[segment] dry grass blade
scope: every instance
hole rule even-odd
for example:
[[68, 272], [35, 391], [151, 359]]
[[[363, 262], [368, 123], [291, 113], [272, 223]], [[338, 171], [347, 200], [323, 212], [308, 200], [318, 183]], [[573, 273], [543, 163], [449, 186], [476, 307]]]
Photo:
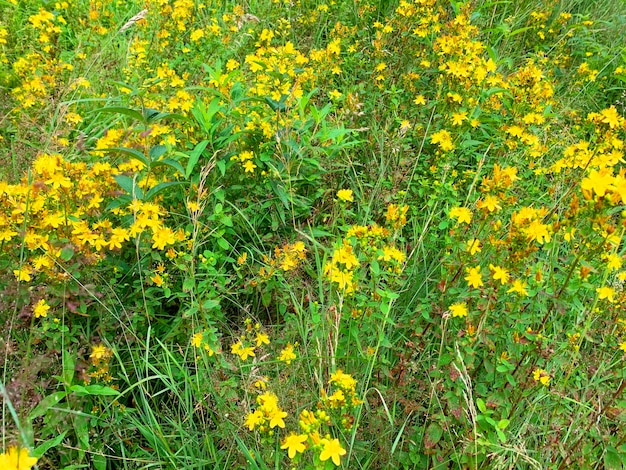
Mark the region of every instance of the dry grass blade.
[[134, 16], [119, 29], [118, 33], [124, 32], [124, 31], [128, 29], [137, 22], [145, 18], [149, 10], [145, 9], [144, 9]]

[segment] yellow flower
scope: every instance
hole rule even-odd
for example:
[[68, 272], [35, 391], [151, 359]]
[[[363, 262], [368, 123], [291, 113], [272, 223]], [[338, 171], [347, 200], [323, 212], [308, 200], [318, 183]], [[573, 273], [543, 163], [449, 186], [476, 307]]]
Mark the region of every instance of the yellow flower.
[[243, 165], [245, 174], [246, 173], [253, 173], [254, 171], [257, 167], [251, 160], [246, 160]]
[[240, 357], [243, 362], [249, 357], [255, 357], [254, 347], [250, 346], [248, 347], [244, 347], [241, 341], [239, 341], [231, 346], [231, 350], [232, 354], [236, 354]]
[[450, 133], [446, 130], [441, 130], [431, 135], [431, 143], [438, 144], [440, 148], [444, 151], [450, 151], [456, 149], [452, 141], [452, 137]]
[[449, 213], [449, 217], [456, 219], [459, 224], [464, 223], [469, 224], [472, 218], [472, 214], [471, 210], [465, 207], [453, 207]]
[[338, 386], [343, 389], [350, 390], [355, 390], [357, 382], [350, 374], [345, 374], [342, 370], [338, 369], [335, 373], [331, 374], [331, 377], [329, 381], [330, 384], [334, 383]]
[[282, 350], [278, 358], [281, 362], [282, 361], [286, 363], [286, 365], [290, 365], [292, 360], [297, 358], [297, 356], [294, 351], [292, 343], [288, 343], [286, 347]]
[[477, 201], [477, 207], [481, 209], [486, 209], [490, 212], [493, 212], [502, 208], [499, 204], [499, 201], [497, 197], [493, 195], [487, 195], [484, 199]]
[[354, 201], [353, 194], [352, 190], [346, 189], [342, 189], [337, 192], [337, 198], [345, 202], [352, 202]]
[[252, 431], [256, 425], [258, 425], [262, 424], [265, 420], [264, 416], [262, 412], [262, 411], [257, 409], [257, 410], [252, 413], [248, 414], [245, 421], [245, 425], [248, 426], [249, 430]]
[[543, 224], [534, 219], [528, 227], [522, 230], [530, 241], [536, 241], [540, 244], [543, 244], [545, 240], [545, 242], [550, 242], [551, 237], [550, 232], [550, 226], [546, 224]]
[[481, 252], [480, 240], [473, 238], [469, 240], [468, 240], [466, 244], [466, 251], [470, 252], [471, 256], [478, 252]]
[[226, 64], [226, 68], [229, 72], [234, 70], [238, 68], [240, 65], [241, 64], [237, 61], [233, 59], [229, 59]]
[[36, 464], [38, 459], [34, 457], [30, 457], [28, 449], [24, 448], [18, 449], [15, 447], [11, 447], [4, 453], [0, 454], [0, 469], [5, 470], [30, 470], [32, 466]]
[[288, 455], [290, 459], [293, 459], [297, 453], [303, 453], [307, 447], [303, 444], [308, 440], [308, 435], [304, 434], [298, 435], [292, 433], [284, 439], [282, 444], [281, 449], [288, 449]]
[[464, 279], [466, 280], [469, 286], [476, 288], [483, 286], [482, 276], [480, 273], [481, 266], [475, 266], [477, 267], [467, 268], [465, 270], [467, 274]]
[[153, 236], [152, 234], [153, 243], [152, 247], [160, 250], [164, 249], [166, 245], [170, 245], [175, 243], [176, 241], [175, 233], [168, 227], [160, 227], [153, 230]]
[[618, 270], [621, 268], [622, 264], [622, 259], [619, 255], [612, 253], [614, 254], [609, 254], [606, 257], [608, 271]]
[[268, 335], [264, 333], [257, 333], [256, 338], [256, 346], [259, 347], [265, 344], [269, 345], [270, 341]]
[[338, 439], [329, 439], [325, 438], [321, 441], [323, 448], [319, 458], [321, 461], [325, 461], [331, 459], [336, 466], [340, 466], [340, 456], [346, 455], [346, 450], [342, 447]]
[[606, 168], [599, 171], [595, 170], [591, 170], [586, 178], [581, 181], [581, 189], [591, 195], [591, 192], [595, 193], [597, 196], [602, 197], [606, 194], [606, 192], [614, 189], [613, 183], [615, 179], [610, 170]]
[[513, 292], [517, 293], [521, 296], [528, 296], [528, 292], [526, 288], [528, 284], [518, 279], [513, 282], [513, 286], [509, 289], [508, 288], [507, 293], [511, 293]]
[[333, 100], [339, 99], [342, 95], [341, 91], [340, 93], [336, 88], [328, 93], [329, 98]]
[[155, 285], [160, 287], [163, 283], [163, 279], [159, 273], [156, 273], [156, 274], [150, 277], [150, 279]]
[[196, 42], [200, 39], [204, 37], [204, 31], [201, 29], [197, 29], [193, 31], [190, 36], [190, 39], [192, 42]]
[[271, 429], [277, 426], [280, 428], [285, 428], [284, 418], [287, 416], [287, 413], [281, 410], [281, 409], [277, 407], [269, 411], [268, 409], [268, 416], [270, 419], [269, 425]]
[[463, 112], [455, 113], [452, 114], [452, 121], [453, 125], [458, 126], [459, 126], [466, 120], [467, 120], [468, 113], [464, 111]]
[[191, 341], [192, 345], [196, 347], [201, 347], [204, 335], [204, 333], [203, 332], [199, 332], [199, 333], [194, 334]]
[[35, 306], [33, 310], [33, 312], [36, 318], [43, 317], [47, 317], [47, 313], [50, 308], [50, 307], [46, 302], [45, 300], [41, 299]]
[[493, 274], [492, 275], [493, 279], [497, 281], [498, 280], [500, 281], [502, 285], [506, 284], [509, 278], [509, 273], [506, 269], [502, 268], [499, 266], [495, 266], [492, 264], [490, 264], [489, 267]]
[[414, 104], [419, 106], [420, 105], [425, 105], [426, 103], [426, 101], [423, 95], [418, 95], [413, 101]]
[[596, 291], [598, 293], [598, 297], [600, 300], [605, 299], [610, 300], [608, 301], [612, 303], [614, 302], [614, 298], [616, 293], [614, 288], [606, 286], [602, 286], [604, 287], [597, 288]]
[[22, 281], [29, 282], [31, 279], [31, 271], [29, 267], [25, 266], [17, 270], [13, 270], [13, 272], [15, 276], [18, 281]]
[[550, 382], [550, 376], [548, 372], [542, 369], [536, 369], [533, 373], [533, 379], [536, 381], [540, 382], [543, 386], [548, 386]]
[[96, 345], [92, 347], [92, 353], [90, 354], [90, 358], [94, 359], [96, 361], [107, 358], [108, 357], [110, 353], [107, 347], [103, 345]]
[[453, 317], [466, 317], [468, 313], [467, 304], [464, 302], [459, 302], [461, 303], [457, 303], [450, 305], [449, 309]]

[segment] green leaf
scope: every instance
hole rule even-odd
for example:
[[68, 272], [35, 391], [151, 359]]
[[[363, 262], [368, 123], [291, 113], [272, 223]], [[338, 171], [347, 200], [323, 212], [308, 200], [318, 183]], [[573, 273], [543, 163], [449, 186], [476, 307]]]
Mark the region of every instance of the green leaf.
[[221, 237], [217, 239], [218, 246], [219, 245], [223, 250], [227, 250], [230, 248], [230, 244], [223, 238]]
[[497, 428], [496, 427], [496, 432], [499, 439], [502, 443], [505, 443], [506, 441], [506, 436], [503, 431]]
[[89, 438], [90, 440], [89, 431], [89, 421], [86, 417], [82, 416], [75, 416], [73, 422], [74, 420], [74, 428], [76, 436], [79, 442], [79, 448], [83, 450], [89, 449]]
[[440, 440], [443, 434], [443, 430], [441, 426], [436, 422], [432, 422], [426, 430], [424, 437], [424, 447], [429, 448], [433, 448]]
[[181, 164], [177, 161], [173, 159], [168, 158], [162, 160], [156, 161], [152, 163], [152, 168], [155, 168], [159, 166], [167, 166], [177, 171], [181, 176], [185, 176], [185, 171]]
[[190, 179], [189, 178], [198, 162], [200, 157], [210, 142], [208, 140], [204, 140], [199, 142], [190, 153], [189, 158], [186, 169], [184, 173], [186, 179]]
[[112, 388], [100, 385], [89, 385], [85, 386], [79, 385], [74, 385], [70, 387], [70, 391], [74, 392], [79, 396], [83, 396], [87, 395], [92, 396], [119, 396], [120, 392]]
[[188, 278], [183, 281], [183, 287], [182, 285], [183, 292], [192, 292], [195, 286], [195, 280], [192, 278]]
[[93, 111], [95, 113], [107, 113], [120, 114], [125, 115], [131, 118], [143, 123], [147, 122], [147, 121], [143, 114], [133, 109], [121, 107], [103, 107], [105, 108], [100, 108]]
[[72, 258], [74, 254], [74, 250], [70, 247], [65, 247], [61, 249], [60, 257], [65, 261], [70, 261]]
[[517, 383], [514, 378], [511, 374], [507, 374], [506, 377], [506, 378], [508, 382], [512, 387], [516, 387], [517, 385]]
[[377, 276], [380, 274], [380, 269], [379, 264], [376, 260], [372, 260], [371, 264], [370, 262], [370, 267], [373, 274]]
[[155, 186], [148, 191], [145, 197], [145, 201], [149, 201], [161, 192], [166, 189], [175, 186], [184, 185], [188, 183], [181, 181], [179, 182], [166, 182], [160, 183]]
[[63, 380], [65, 384], [70, 385], [72, 383], [75, 371], [75, 360], [72, 354], [65, 350], [64, 350], [62, 355], [63, 359]]
[[604, 454], [604, 468], [608, 470], [621, 470], [624, 468], [619, 454], [615, 448], [611, 447], [607, 447]]
[[213, 299], [209, 299], [205, 301], [204, 301], [202, 305], [202, 308], [206, 310], [212, 310], [220, 307], [220, 302], [217, 300]]
[[149, 155], [151, 160], [156, 160], [162, 156], [167, 152], [167, 147], [164, 145], [154, 145], [149, 151]]
[[33, 457], [40, 458], [45, 454], [48, 450], [57, 446], [62, 442], [64, 438], [67, 433], [67, 429], [57, 436], [44, 442], [35, 448], [33, 452]]
[[125, 175], [118, 175], [113, 177], [120, 187], [124, 190], [135, 199], [143, 200], [144, 196], [143, 190], [137, 185], [135, 180]]
[[485, 413], [487, 412], [487, 408], [485, 402], [481, 398], [477, 398], [476, 400], [476, 404], [479, 409], [482, 412], [480, 413]]
[[28, 416], [29, 422], [36, 418], [45, 414], [48, 409], [56, 405], [67, 396], [68, 393], [64, 391], [59, 391], [51, 394], [44, 398], [31, 412]]
[[510, 420], [506, 419], [501, 419], [498, 423], [497, 425], [499, 429], [503, 430], [507, 428], [510, 422]]
[[96, 470], [106, 470], [107, 466], [107, 459], [105, 455], [98, 453], [92, 452], [91, 456], [93, 465]]

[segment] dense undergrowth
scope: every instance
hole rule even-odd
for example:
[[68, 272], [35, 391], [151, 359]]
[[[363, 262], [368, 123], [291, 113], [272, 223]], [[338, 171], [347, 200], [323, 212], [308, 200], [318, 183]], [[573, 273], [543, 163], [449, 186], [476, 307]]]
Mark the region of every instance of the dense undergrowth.
[[106, 0], [36, 1], [0, 0], [0, 319], [1, 323], [2, 469], [233, 468], [623, 468], [626, 464], [626, 271], [623, 241], [626, 228], [624, 148], [626, 129], [626, 19], [623, 2], [452, 2], [421, 0], [340, 2], [261, 0], [256, 2], [171, 0], [119, 1]]

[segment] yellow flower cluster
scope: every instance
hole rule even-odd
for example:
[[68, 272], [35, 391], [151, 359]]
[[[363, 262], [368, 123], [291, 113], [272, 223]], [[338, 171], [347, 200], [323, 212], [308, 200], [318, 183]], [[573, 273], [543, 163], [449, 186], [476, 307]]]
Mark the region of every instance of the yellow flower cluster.
[[285, 428], [284, 418], [288, 415], [278, 406], [278, 399], [276, 395], [270, 392], [267, 392], [257, 397], [256, 401], [259, 406], [256, 410], [248, 414], [244, 423], [250, 431], [257, 429], [263, 434], [273, 435], [273, 428], [277, 427], [281, 428]]
[[285, 244], [281, 247], [275, 247], [273, 257], [263, 255], [263, 262], [267, 264], [267, 267], [261, 267], [258, 274], [263, 278], [268, 278], [275, 274], [277, 268], [285, 272], [293, 271], [299, 267], [302, 262], [306, 260], [306, 247], [302, 241], [298, 241], [292, 244]]
[[353, 278], [354, 270], [360, 266], [360, 262], [354, 253], [353, 248], [349, 241], [345, 240], [342, 245], [334, 250], [331, 261], [327, 262], [324, 267], [324, 274], [329, 280], [337, 285], [338, 289], [346, 293], [354, 292], [356, 286], [356, 282]]
[[270, 344], [269, 336], [265, 333], [261, 331], [261, 326], [259, 323], [253, 324], [250, 319], [246, 319], [244, 323], [245, 325], [245, 331], [236, 342], [231, 345], [231, 353], [238, 356], [243, 361], [247, 360], [250, 357], [255, 357], [255, 349]]
[[388, 225], [392, 227], [397, 230], [401, 229], [407, 222], [407, 214], [409, 207], [408, 205], [404, 205], [390, 204], [387, 209], [385, 216]]
[[328, 384], [333, 388], [332, 393], [328, 394], [323, 390], [321, 400], [322, 405], [326, 407], [330, 410], [338, 410], [341, 415], [341, 424], [345, 431], [349, 431], [353, 425], [353, 408], [363, 403], [356, 393], [356, 388], [357, 382], [351, 375], [345, 374], [342, 370], [338, 370], [332, 374]]
[[213, 342], [211, 337], [209, 340], [210, 332], [206, 330], [202, 330], [192, 336], [191, 343], [194, 347], [204, 349], [211, 358], [216, 352], [212, 346]]
[[113, 355], [113, 351], [102, 344], [92, 346], [92, 351], [90, 355], [92, 369], [87, 376], [87, 381], [93, 379], [102, 383], [109, 384], [115, 379], [111, 375], [109, 369], [109, 363]]
[[[68, 162], [58, 154], [41, 154], [34, 163], [31, 180], [15, 184], [0, 182], [0, 240], [4, 251], [8, 252], [23, 243], [27, 250], [28, 255], [25, 261], [14, 273], [19, 280], [30, 281], [35, 274], [44, 273], [53, 278], [64, 275], [59, 268], [64, 260], [76, 253], [83, 254], [85, 263], [96, 263], [101, 260], [106, 251], [121, 249], [125, 242], [149, 229], [152, 236], [152, 247], [161, 250], [185, 239], [185, 233], [181, 230], [175, 232], [164, 225], [161, 216], [164, 212], [157, 204], [134, 199], [128, 206], [111, 209], [109, 215], [112, 219], [103, 217], [106, 203], [120, 192], [114, 177], [125, 172], [125, 164], [114, 167], [108, 163], [96, 163], [88, 167], [84, 162]], [[134, 222], [127, 228], [115, 224], [115, 216], [132, 215]]]
[[[354, 225], [350, 227], [340, 245], [334, 249], [330, 260], [324, 264], [324, 276], [342, 292], [349, 294], [355, 293], [359, 280], [359, 271], [364, 263], [375, 263], [378, 267], [378, 262], [382, 261], [382, 268], [389, 273], [398, 274], [402, 273], [402, 266], [406, 259], [406, 254], [395, 246], [392, 237], [391, 229], [374, 224], [368, 226]], [[406, 217], [409, 207], [405, 205], [400, 205], [390, 204], [387, 209], [385, 216], [388, 225], [395, 230], [399, 230], [408, 222]]]

